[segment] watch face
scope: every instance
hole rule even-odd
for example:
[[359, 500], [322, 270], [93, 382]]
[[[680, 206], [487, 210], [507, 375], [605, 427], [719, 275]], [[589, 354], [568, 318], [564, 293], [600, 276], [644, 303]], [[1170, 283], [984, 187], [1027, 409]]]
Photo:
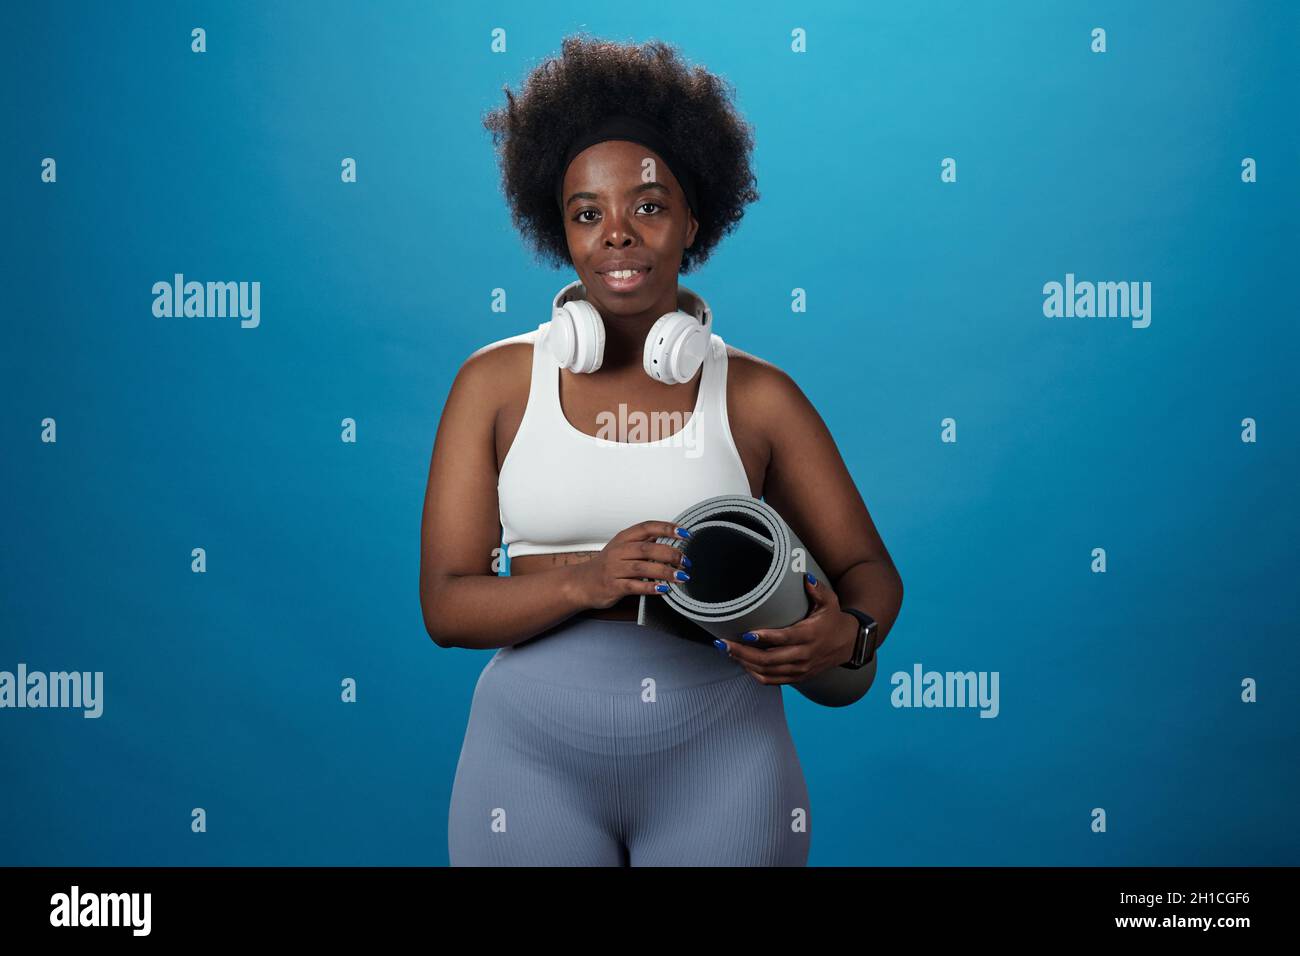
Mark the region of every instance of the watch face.
[[845, 666], [861, 667], [870, 660], [874, 653], [873, 645], [876, 625], [874, 620], [863, 612], [845, 609], [849, 613], [857, 619], [859, 625], [852, 658]]
[[854, 648], [853, 654], [851, 659], [853, 663], [860, 663], [865, 655], [867, 647], [865, 642], [866, 628], [860, 622]]
[[874, 621], [864, 629], [866, 638], [864, 658], [864, 662], [874, 656], [877, 637], [877, 626]]

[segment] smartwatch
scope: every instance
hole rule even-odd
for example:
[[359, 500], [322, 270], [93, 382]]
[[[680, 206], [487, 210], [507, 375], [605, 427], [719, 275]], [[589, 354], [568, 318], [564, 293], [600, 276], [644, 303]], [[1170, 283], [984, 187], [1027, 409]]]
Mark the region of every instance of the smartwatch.
[[846, 668], [856, 670], [871, 662], [874, 656], [878, 634], [877, 622], [869, 615], [862, 611], [853, 608], [841, 607], [842, 611], [851, 615], [858, 619], [859, 627], [853, 654], [850, 660], [839, 665]]

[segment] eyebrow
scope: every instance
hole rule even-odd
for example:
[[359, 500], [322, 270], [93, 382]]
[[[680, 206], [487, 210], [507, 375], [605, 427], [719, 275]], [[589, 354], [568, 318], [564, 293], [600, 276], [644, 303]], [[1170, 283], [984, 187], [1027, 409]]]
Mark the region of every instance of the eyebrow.
[[[641, 184], [628, 191], [630, 196], [655, 188], [660, 189], [671, 197], [671, 192], [666, 185], [656, 181], [652, 180]], [[598, 194], [590, 192], [576, 192], [569, 196], [565, 203], [565, 209], [574, 199], [590, 199], [594, 200], [599, 198]]]

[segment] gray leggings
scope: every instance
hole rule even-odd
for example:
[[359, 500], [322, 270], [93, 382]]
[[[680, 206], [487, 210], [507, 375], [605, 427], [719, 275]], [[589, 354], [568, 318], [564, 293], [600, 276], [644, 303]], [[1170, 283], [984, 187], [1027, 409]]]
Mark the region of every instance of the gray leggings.
[[452, 866], [805, 866], [811, 839], [808, 791], [785, 717], [781, 685], [762, 685], [736, 662], [714, 648], [628, 621], [573, 618], [527, 641], [497, 651], [478, 678], [451, 795], [449, 814], [449, 858]]

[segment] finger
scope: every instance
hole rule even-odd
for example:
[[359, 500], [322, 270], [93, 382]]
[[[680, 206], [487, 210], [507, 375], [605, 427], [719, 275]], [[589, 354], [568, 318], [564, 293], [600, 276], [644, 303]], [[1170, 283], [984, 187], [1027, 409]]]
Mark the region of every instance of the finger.
[[734, 659], [755, 677], [773, 678], [770, 682], [786, 682], [803, 674], [806, 669], [806, 663], [778, 664], [771, 666], [761, 666], [761, 657], [754, 657], [765, 653], [753, 648], [741, 648], [736, 642], [723, 638], [716, 638], [713, 645]]
[[627, 559], [616, 566], [614, 572], [615, 577], [626, 577], [649, 578], [677, 583], [681, 583], [689, 579], [689, 573], [674, 565], [653, 561]]
[[805, 642], [807, 638], [801, 621], [787, 627], [776, 629], [760, 629], [744, 632], [736, 636], [738, 641], [742, 646], [773, 647], [778, 647]]
[[788, 673], [770, 673], [747, 664], [743, 664], [744, 669], [753, 679], [762, 684], [769, 685], [796, 683], [804, 678], [804, 673], [802, 669]]
[[619, 532], [612, 538], [611, 542], [622, 542], [646, 540], [651, 540], [662, 537], [672, 539], [682, 539], [689, 538], [689, 532], [680, 535], [679, 531], [687, 531], [668, 521], [649, 520], [633, 525]]
[[813, 603], [814, 609], [827, 606], [830, 601], [829, 587], [822, 581], [810, 573], [806, 573], [804, 577], [805, 590]]
[[689, 568], [690, 564], [680, 544], [662, 544], [655, 541], [645, 540], [646, 541], [629, 542], [619, 546], [619, 557], [631, 560], [637, 559], [661, 563], [676, 567]]
[[799, 645], [766, 649], [731, 642], [731, 656], [741, 662], [759, 669], [784, 666], [790, 664], [806, 663], [810, 657], [807, 646]]
[[623, 594], [640, 595], [652, 595], [663, 596], [669, 591], [671, 586], [664, 581], [655, 579], [648, 580], [628, 578], [616, 579]]
[[745, 651], [737, 649], [733, 654], [734, 659], [753, 675], [771, 677], [775, 676], [794, 677], [799, 680], [808, 672], [811, 658], [808, 654], [800, 654], [770, 662], [763, 656], [756, 658], [751, 653], [746, 656]]

